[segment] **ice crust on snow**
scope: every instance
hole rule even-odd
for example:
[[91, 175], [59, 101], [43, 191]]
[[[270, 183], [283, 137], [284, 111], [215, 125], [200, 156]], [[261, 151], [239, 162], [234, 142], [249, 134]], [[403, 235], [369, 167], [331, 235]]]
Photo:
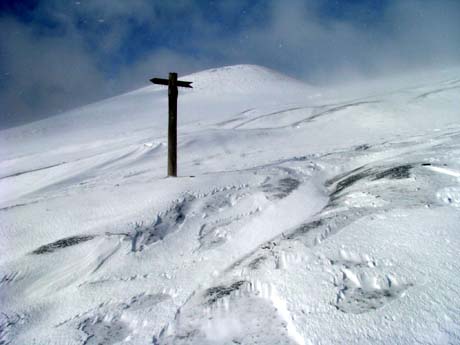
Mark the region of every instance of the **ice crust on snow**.
[[0, 131], [0, 344], [414, 344], [460, 344], [459, 212], [460, 198], [460, 68], [452, 68], [321, 90], [263, 67], [239, 64], [180, 77], [193, 82], [194, 89], [179, 91], [179, 179], [165, 178], [167, 144], [167, 96], [164, 87], [150, 86], [74, 110], [60, 116]]

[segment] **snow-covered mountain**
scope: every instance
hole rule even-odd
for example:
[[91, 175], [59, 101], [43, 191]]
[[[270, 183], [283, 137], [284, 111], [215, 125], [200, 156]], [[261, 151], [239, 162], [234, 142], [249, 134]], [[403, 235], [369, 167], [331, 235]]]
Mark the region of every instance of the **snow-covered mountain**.
[[166, 178], [167, 93], [164, 87], [150, 86], [50, 118], [0, 132], [0, 344], [455, 344], [460, 343], [460, 68], [451, 68], [322, 90], [259, 66], [239, 65], [200, 72], [180, 79], [193, 81], [194, 90], [179, 90], [179, 178]]

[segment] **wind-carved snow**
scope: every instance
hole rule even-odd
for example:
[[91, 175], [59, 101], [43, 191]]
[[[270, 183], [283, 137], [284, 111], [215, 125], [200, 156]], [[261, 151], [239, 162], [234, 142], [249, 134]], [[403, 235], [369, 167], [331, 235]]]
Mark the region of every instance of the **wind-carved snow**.
[[165, 178], [167, 95], [162, 87], [149, 87], [68, 112], [64, 115], [0, 132], [0, 216], [2, 240], [0, 244], [0, 344], [9, 344], [239, 344], [452, 344], [460, 342], [459, 263], [459, 220], [460, 132], [458, 108], [460, 71], [456, 69], [391, 79], [340, 89], [320, 90], [259, 66], [242, 65], [210, 70], [182, 78], [193, 81], [195, 89], [182, 91], [179, 100], [179, 179]]
[[[340, 283], [336, 282], [339, 290], [335, 304], [338, 310], [347, 313], [362, 314], [382, 307], [387, 303], [394, 299], [401, 297], [407, 288], [412, 287], [411, 283], [402, 282], [391, 274], [383, 274], [378, 270], [375, 269], [376, 265], [374, 264], [356, 262], [346, 264], [341, 269], [342, 277], [337, 277]], [[333, 265], [340, 264], [340, 261], [335, 261]]]

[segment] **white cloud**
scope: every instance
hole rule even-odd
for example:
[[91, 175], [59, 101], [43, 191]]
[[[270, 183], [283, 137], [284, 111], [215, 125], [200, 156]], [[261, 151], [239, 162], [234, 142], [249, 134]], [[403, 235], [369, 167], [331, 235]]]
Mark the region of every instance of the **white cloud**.
[[[460, 2], [453, 0], [432, 1], [410, 0], [388, 2], [378, 22], [370, 22], [367, 27], [354, 16], [358, 16], [362, 8], [350, 5], [347, 14], [339, 19], [321, 13], [322, 0], [261, 1], [257, 3], [240, 0], [215, 2], [213, 6], [218, 17], [209, 16], [205, 6], [190, 1], [180, 0], [170, 2], [141, 0], [121, 1], [100, 0], [71, 2], [50, 0], [42, 2], [32, 13], [32, 20], [21, 22], [5, 15], [0, 17], [0, 101], [2, 105], [1, 122], [8, 125], [7, 118], [11, 116], [27, 120], [50, 114], [140, 86], [152, 75], [162, 75], [174, 70], [182, 74], [209, 67], [237, 63], [252, 63], [264, 65], [314, 81], [332, 81], [352, 76], [365, 76], [396, 72], [403, 69], [460, 62]], [[123, 53], [131, 56], [128, 60], [119, 53], [137, 36], [142, 34], [151, 39], [135, 51]], [[178, 30], [168, 37], [166, 30]]]

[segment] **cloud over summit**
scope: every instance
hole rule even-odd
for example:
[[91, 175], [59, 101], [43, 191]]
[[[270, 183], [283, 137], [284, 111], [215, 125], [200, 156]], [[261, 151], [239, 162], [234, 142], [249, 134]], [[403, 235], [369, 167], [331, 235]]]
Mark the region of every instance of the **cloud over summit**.
[[102, 0], [65, 2], [56, 0], [6, 2], [0, 6], [0, 102], [2, 106], [0, 118], [3, 127], [33, 120], [144, 85], [149, 77], [175, 70], [181, 74], [215, 66], [243, 63], [259, 64], [315, 82], [332, 82], [350, 75], [374, 76], [409, 68], [436, 66], [460, 62], [460, 2], [453, 0], [375, 0], [330, 1], [326, 0], [254, 1], [149, 1], [145, 0], [119, 1]]

